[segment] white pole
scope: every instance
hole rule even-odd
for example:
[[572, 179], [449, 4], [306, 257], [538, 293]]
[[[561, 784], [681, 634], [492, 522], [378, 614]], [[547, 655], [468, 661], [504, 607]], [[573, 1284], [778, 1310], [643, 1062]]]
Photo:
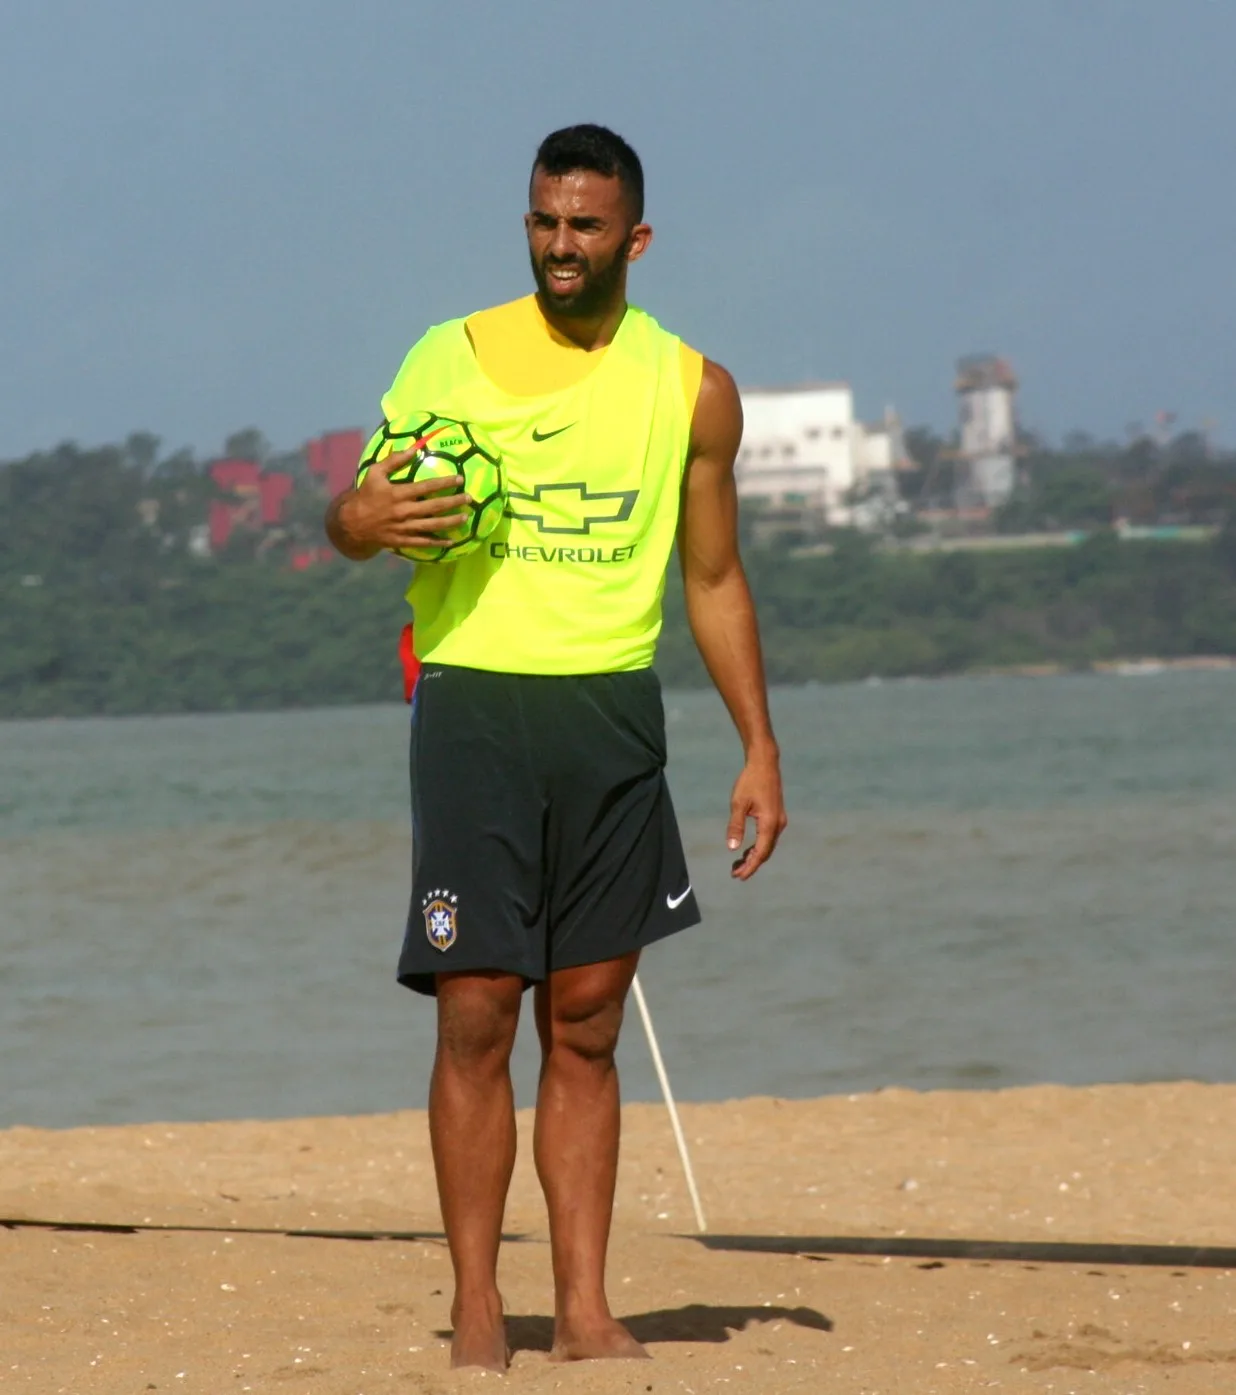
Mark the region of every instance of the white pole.
[[692, 1204], [698, 1229], [701, 1234], [706, 1232], [707, 1227], [694, 1177], [687, 1147], [664, 1063], [660, 1052], [649, 1009], [637, 973], [631, 986], [642, 1019], [652, 1058], [666, 1104]]

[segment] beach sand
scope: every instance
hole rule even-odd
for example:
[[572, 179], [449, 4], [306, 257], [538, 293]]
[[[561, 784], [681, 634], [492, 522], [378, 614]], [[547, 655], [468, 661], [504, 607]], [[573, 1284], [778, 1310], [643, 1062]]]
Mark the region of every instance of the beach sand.
[[[807, 1237], [806, 1254], [708, 1248], [697, 1239], [665, 1112], [654, 1105], [628, 1106], [609, 1276], [614, 1307], [654, 1354], [652, 1363], [549, 1363], [552, 1302], [544, 1217], [527, 1147], [530, 1117], [520, 1115], [521, 1151], [509, 1209], [502, 1273], [514, 1358], [508, 1378], [447, 1370], [450, 1268], [440, 1232], [423, 1114], [0, 1132], [0, 1275], [0, 1390], [79, 1393], [300, 1391], [352, 1395], [501, 1388], [572, 1392], [865, 1392], [898, 1395], [984, 1391], [1236, 1392], [1236, 1278], [1225, 1268], [1128, 1262], [1132, 1255], [1074, 1255], [1062, 1263], [1029, 1246], [1053, 1243], [1215, 1246], [1236, 1245], [1236, 1087], [1187, 1084], [922, 1093], [900, 1090], [806, 1101], [752, 1099], [683, 1109], [711, 1235]], [[932, 1242], [914, 1257], [829, 1252], [827, 1237], [866, 1237], [888, 1248], [909, 1237]], [[1010, 1241], [1003, 1259], [958, 1259], [955, 1241]], [[41, 1221], [134, 1227], [134, 1231], [68, 1230], [14, 1222]], [[287, 1235], [294, 1230], [378, 1232], [373, 1240]]]

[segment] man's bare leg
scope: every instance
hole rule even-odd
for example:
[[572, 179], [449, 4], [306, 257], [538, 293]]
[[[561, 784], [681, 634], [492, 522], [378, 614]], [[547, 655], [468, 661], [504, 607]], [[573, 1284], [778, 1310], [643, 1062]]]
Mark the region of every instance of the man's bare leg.
[[429, 1098], [430, 1132], [439, 1197], [455, 1275], [451, 1367], [477, 1366], [504, 1372], [509, 1361], [496, 1271], [505, 1203], [514, 1164], [516, 1143], [513, 1094], [508, 1064], [518, 1021], [523, 984], [520, 976], [485, 972], [438, 975], [438, 1040]]
[[617, 960], [555, 972], [537, 989], [536, 1010], [543, 1055], [534, 1134], [535, 1161], [548, 1206], [555, 1288], [555, 1329], [552, 1357], [561, 1361], [597, 1358], [646, 1358], [649, 1354], [611, 1314], [604, 1288], [606, 1253], [612, 1217], [620, 1127], [619, 1087], [614, 1057], [625, 997], [636, 969], [638, 953]]

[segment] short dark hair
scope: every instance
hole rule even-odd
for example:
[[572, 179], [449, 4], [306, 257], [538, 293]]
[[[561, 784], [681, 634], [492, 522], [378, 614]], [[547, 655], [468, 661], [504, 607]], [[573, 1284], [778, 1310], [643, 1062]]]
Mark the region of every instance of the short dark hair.
[[642, 221], [644, 204], [644, 179], [641, 161], [632, 147], [619, 135], [603, 126], [586, 123], [563, 128], [552, 133], [541, 142], [534, 161], [533, 175], [539, 167], [552, 176], [559, 177], [578, 170], [590, 170], [608, 178], [617, 177], [630, 201], [635, 223]]

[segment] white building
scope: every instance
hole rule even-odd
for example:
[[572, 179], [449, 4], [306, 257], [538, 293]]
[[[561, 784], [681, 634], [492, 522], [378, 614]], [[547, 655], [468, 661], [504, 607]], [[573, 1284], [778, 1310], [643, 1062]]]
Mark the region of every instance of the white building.
[[851, 491], [851, 522], [861, 529], [876, 529], [889, 526], [897, 515], [908, 512], [908, 507], [902, 499], [897, 481], [897, 472], [914, 467], [907, 455], [900, 418], [891, 406], [886, 408], [883, 419], [877, 424], [855, 424], [855, 464], [856, 482]]
[[974, 355], [958, 361], [956, 386], [959, 402], [960, 443], [957, 457], [962, 465], [957, 484], [957, 507], [997, 508], [1009, 499], [1016, 484], [1016, 426], [1015, 397], [1017, 381], [1007, 361], [990, 355]]
[[739, 498], [763, 505], [766, 510], [796, 513], [806, 527], [818, 530], [827, 525], [878, 526], [897, 505], [895, 472], [904, 457], [900, 423], [890, 408], [881, 424], [870, 428], [855, 420], [852, 389], [846, 383], [821, 383], [781, 389], [743, 389], [744, 433], [735, 468]]

